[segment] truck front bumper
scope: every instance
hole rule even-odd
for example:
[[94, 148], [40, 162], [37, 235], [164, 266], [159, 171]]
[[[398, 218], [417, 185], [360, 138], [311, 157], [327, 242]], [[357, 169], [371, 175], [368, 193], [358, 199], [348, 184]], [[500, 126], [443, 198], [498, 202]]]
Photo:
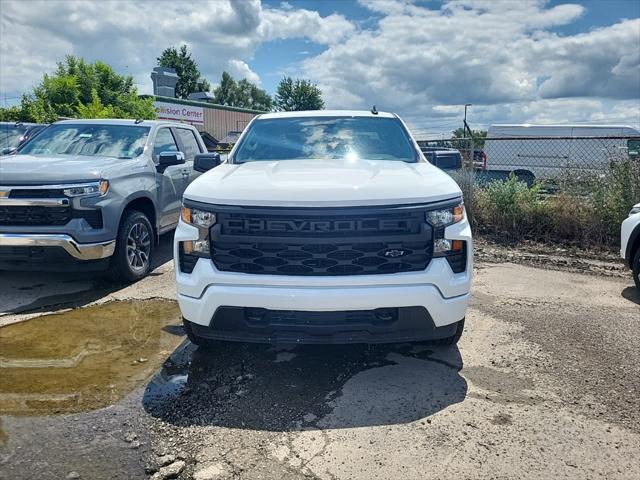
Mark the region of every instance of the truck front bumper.
[[19, 270], [23, 269], [30, 270], [36, 269], [49, 270], [65, 269], [65, 260], [80, 265], [85, 262], [98, 266], [105, 262], [99, 262], [113, 255], [115, 248], [116, 240], [94, 243], [78, 243], [70, 235], [62, 234], [24, 234], [2, 233], [0, 237], [0, 267], [4, 269]]
[[[445, 258], [433, 258], [424, 271], [374, 275], [301, 277], [280, 275], [261, 275], [219, 271], [210, 259], [200, 258], [191, 273], [181, 272], [179, 262], [175, 263], [178, 302], [184, 318], [198, 336], [225, 340], [282, 343], [375, 343], [429, 340], [453, 336], [457, 323], [464, 318], [469, 303], [473, 266], [473, 252], [470, 228], [465, 224], [448, 227], [447, 238], [462, 239], [468, 243], [466, 270], [455, 274]], [[179, 257], [178, 242], [194, 238], [194, 228], [181, 222], [175, 234], [175, 259]]]

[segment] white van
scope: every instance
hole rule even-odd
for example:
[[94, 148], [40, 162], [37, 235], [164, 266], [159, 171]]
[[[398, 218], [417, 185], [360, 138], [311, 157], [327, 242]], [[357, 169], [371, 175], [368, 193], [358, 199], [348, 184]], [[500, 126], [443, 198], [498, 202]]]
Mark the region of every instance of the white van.
[[492, 176], [505, 177], [512, 172], [531, 185], [536, 177], [552, 179], [572, 171], [579, 173], [597, 173], [605, 169], [611, 160], [621, 160], [630, 157], [637, 158], [640, 145], [640, 132], [632, 127], [609, 125], [490, 125], [484, 147], [488, 162], [488, 169]]

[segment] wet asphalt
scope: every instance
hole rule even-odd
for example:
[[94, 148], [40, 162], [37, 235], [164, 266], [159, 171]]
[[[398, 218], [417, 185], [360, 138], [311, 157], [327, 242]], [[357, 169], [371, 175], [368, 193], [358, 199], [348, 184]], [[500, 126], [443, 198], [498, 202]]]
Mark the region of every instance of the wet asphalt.
[[[630, 287], [632, 279], [610, 278], [507, 264], [480, 263], [465, 333], [459, 347], [445, 348], [424, 344], [333, 346], [279, 346], [221, 343], [211, 350], [198, 349], [185, 340], [171, 297], [171, 264], [159, 264], [153, 276], [131, 287], [111, 287], [98, 278], [68, 277], [66, 284], [45, 276], [19, 276], [12, 283], [11, 301], [0, 320], [33, 319], [0, 329], [0, 479], [111, 478], [115, 479], [162, 478], [172, 466], [180, 479], [259, 478], [385, 479], [390, 478], [636, 478], [640, 473], [635, 460], [640, 452], [640, 357], [640, 295]], [[85, 317], [85, 331], [78, 331]]]

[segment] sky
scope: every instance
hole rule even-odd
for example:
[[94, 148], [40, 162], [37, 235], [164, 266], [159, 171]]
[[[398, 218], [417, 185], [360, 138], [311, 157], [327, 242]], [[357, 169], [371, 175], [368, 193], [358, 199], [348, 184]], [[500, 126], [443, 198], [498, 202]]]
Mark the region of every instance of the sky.
[[640, 128], [640, 0], [586, 0], [578, 3], [555, 0], [322, 0], [246, 0], [184, 1], [0, 0], [0, 105], [13, 105], [68, 53], [109, 63], [120, 73], [132, 75], [141, 93], [152, 93], [150, 73], [163, 49], [187, 43], [204, 77], [215, 85], [225, 69], [238, 79], [247, 78], [273, 94], [280, 79], [286, 75], [309, 79], [321, 88], [327, 109], [376, 109], [398, 113], [421, 138], [436, 138], [462, 125], [464, 104], [468, 104], [468, 122], [472, 128], [486, 128], [493, 123], [558, 123], [625, 124]]

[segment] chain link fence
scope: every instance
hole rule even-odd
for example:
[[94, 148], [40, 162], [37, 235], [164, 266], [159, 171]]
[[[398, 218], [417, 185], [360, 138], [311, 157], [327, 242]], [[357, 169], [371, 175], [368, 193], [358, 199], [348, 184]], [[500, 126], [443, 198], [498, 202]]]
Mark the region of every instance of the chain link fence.
[[430, 161], [437, 164], [438, 157], [446, 155], [447, 150], [459, 152], [461, 162], [460, 169], [471, 169], [477, 171], [480, 179], [505, 179], [511, 173], [531, 186], [535, 179], [544, 182], [558, 183], [568, 179], [588, 178], [606, 173], [613, 165], [629, 161], [640, 161], [640, 137], [616, 136], [585, 137], [519, 137], [474, 139], [470, 138], [456, 138], [420, 141], [420, 145]]
[[584, 136], [580, 137], [516, 137], [476, 139], [468, 138], [435, 139], [418, 142], [428, 160], [449, 173], [458, 183], [463, 191], [466, 207], [475, 230], [508, 241], [532, 240], [546, 242], [550, 241], [586, 247], [614, 248], [618, 246], [620, 225], [633, 205], [640, 202], [640, 136]]

